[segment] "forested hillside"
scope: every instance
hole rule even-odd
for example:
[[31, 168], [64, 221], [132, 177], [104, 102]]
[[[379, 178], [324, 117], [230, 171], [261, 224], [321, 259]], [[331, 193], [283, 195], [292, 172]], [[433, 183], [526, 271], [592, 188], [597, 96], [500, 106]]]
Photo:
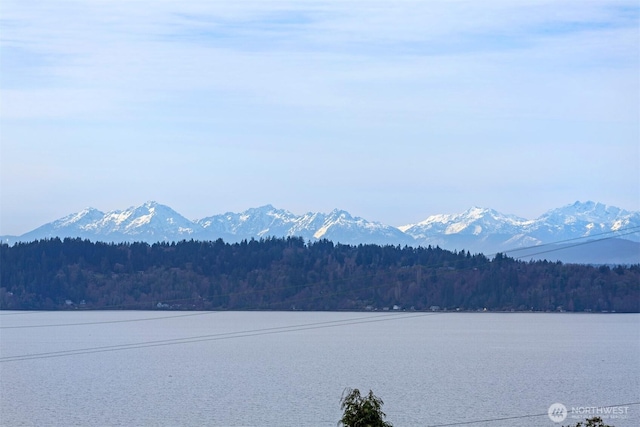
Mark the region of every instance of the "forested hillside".
[[522, 262], [499, 254], [491, 260], [484, 256], [433, 248], [367, 245], [354, 246], [337, 244], [325, 240], [309, 243], [300, 238], [251, 240], [232, 244], [223, 242], [187, 241], [149, 245], [145, 243], [119, 244], [93, 243], [87, 240], [55, 238], [10, 246], [0, 244], [0, 308], [5, 309], [110, 309], [287, 310], [356, 310], [394, 308], [422, 310], [438, 309], [457, 310], [543, 310], [640, 312], [640, 265], [610, 268], [545, 262]]

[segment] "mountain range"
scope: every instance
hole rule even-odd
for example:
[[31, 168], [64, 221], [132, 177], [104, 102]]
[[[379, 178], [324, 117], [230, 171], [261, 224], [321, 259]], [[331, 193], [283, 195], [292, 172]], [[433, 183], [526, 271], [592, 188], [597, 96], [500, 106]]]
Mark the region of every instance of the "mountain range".
[[238, 213], [229, 212], [191, 221], [168, 206], [152, 201], [123, 210], [116, 210], [105, 213], [93, 208], [88, 208], [43, 225], [20, 236], [3, 236], [2, 241], [10, 244], [48, 238], [80, 237], [94, 241], [119, 242], [142, 241], [152, 243], [161, 241], [200, 240], [215, 240], [219, 238], [229, 242], [270, 237], [301, 237], [307, 240], [325, 239], [345, 244], [364, 244], [426, 246], [430, 245], [452, 250], [467, 250], [473, 253], [493, 254], [499, 252], [522, 259], [544, 259], [578, 263], [603, 264], [640, 264], [640, 212], [629, 211], [595, 202], [578, 202], [548, 211], [537, 219], [526, 219], [485, 208], [473, 207], [462, 213], [433, 215], [418, 223], [395, 227], [353, 216], [346, 211], [336, 209], [329, 213], [308, 213], [299, 215], [268, 205]]

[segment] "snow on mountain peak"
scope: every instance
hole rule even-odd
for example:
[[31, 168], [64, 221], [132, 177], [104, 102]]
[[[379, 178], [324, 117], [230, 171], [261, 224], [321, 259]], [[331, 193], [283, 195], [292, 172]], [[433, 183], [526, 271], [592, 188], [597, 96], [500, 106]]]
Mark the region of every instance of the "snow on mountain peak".
[[429, 235], [438, 234], [443, 234], [447, 235], [464, 233], [475, 235], [507, 232], [511, 229], [525, 225], [531, 221], [516, 216], [503, 214], [492, 209], [477, 207], [472, 207], [459, 214], [443, 214], [433, 215], [418, 223], [397, 227], [402, 231], [407, 233], [417, 238], [424, 238]]
[[344, 219], [353, 219], [353, 218], [347, 211], [339, 209], [336, 208], [331, 211], [329, 215], [330, 217]]
[[549, 210], [540, 217], [539, 220], [544, 220], [551, 223], [569, 225], [581, 223], [598, 223], [604, 221], [609, 223], [628, 216], [633, 213], [619, 208], [591, 201], [584, 202], [576, 201], [575, 203], [558, 208]]
[[469, 219], [479, 219], [486, 215], [491, 210], [475, 206], [462, 213], [464, 214], [461, 215]]
[[[90, 207], [43, 226], [12, 240], [23, 241], [55, 237], [78, 237], [107, 241], [176, 241], [188, 238], [203, 240], [223, 239], [230, 242], [253, 238], [297, 236], [307, 240], [326, 239], [347, 244], [378, 244], [437, 245], [446, 249], [461, 249], [490, 253], [526, 246], [555, 242], [578, 237], [595, 236], [601, 233], [629, 230], [640, 226], [640, 212], [631, 212], [594, 202], [578, 202], [549, 211], [535, 220], [529, 220], [490, 209], [474, 206], [461, 213], [433, 215], [421, 222], [396, 228], [350, 215], [346, 210], [334, 209], [329, 213], [310, 212], [299, 215], [267, 205], [237, 213], [229, 212], [195, 221], [188, 220], [169, 207], [153, 201], [148, 201], [141, 205], [104, 213]], [[640, 236], [626, 232], [624, 239], [639, 241]]]
[[126, 235], [136, 236], [145, 235], [153, 236], [161, 240], [168, 240], [176, 228], [183, 230], [178, 234], [191, 234], [194, 230], [193, 222], [183, 217], [169, 207], [153, 201], [149, 201], [137, 206], [132, 206], [124, 210], [116, 210], [108, 212], [87, 226], [86, 230], [98, 235], [113, 236], [120, 240]]
[[157, 206], [159, 206], [159, 203], [153, 200], [150, 200], [141, 205], [141, 206], [146, 208], [149, 209], [154, 208]]
[[59, 220], [54, 222], [54, 227], [57, 228], [66, 227], [74, 225], [80, 227], [86, 226], [87, 224], [99, 219], [105, 214], [97, 209], [90, 207], [88, 207], [75, 214], [71, 214]]

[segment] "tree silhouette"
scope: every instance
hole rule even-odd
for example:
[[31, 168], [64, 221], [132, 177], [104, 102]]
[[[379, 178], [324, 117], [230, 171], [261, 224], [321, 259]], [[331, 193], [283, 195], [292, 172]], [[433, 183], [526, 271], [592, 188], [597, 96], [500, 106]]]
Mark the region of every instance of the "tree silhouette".
[[347, 427], [391, 427], [393, 425], [383, 420], [387, 416], [381, 409], [384, 402], [370, 391], [366, 397], [362, 397], [358, 389], [345, 389], [341, 401], [341, 407], [344, 411], [343, 415], [338, 424]]
[[573, 426], [566, 426], [569, 427], [615, 427], [607, 424], [604, 424], [603, 420], [599, 417], [591, 417], [593, 418], [586, 419], [586, 424], [583, 424], [583, 422], [579, 422]]

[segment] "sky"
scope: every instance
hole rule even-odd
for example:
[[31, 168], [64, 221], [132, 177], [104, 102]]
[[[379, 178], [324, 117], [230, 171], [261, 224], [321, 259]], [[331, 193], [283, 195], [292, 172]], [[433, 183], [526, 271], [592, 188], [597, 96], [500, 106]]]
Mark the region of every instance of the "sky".
[[270, 204], [297, 214], [344, 209], [357, 216], [395, 226], [418, 222], [433, 214], [462, 212], [475, 205], [532, 219], [551, 209], [579, 201], [596, 201], [630, 210], [640, 210], [640, 7], [637, 1], [587, 0], [271, 1], [142, 1], [132, 0], [41, 1], [1, 0], [0, 5], [0, 235], [18, 235], [89, 206], [107, 212], [156, 200], [193, 219]]

